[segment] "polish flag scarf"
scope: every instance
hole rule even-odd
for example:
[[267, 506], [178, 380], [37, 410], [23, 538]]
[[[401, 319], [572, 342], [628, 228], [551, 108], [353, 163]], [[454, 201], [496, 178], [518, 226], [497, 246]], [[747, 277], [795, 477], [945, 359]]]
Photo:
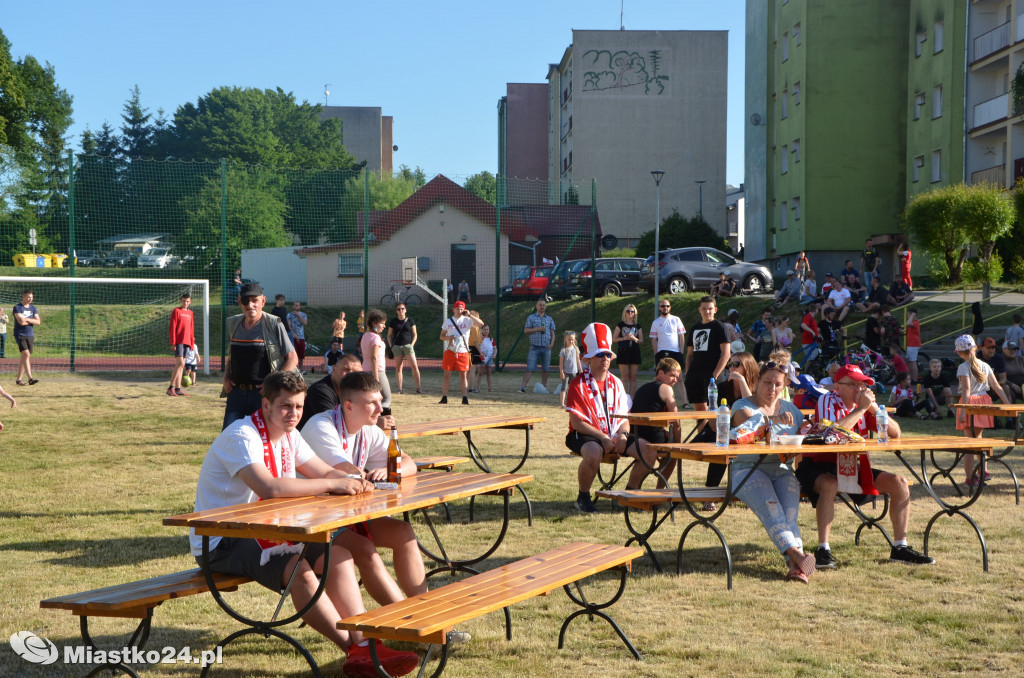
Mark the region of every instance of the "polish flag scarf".
[[[279, 470], [265, 422], [259, 409], [251, 415], [251, 419], [260, 437], [264, 451], [264, 462], [273, 477], [295, 477], [295, 455], [289, 433], [283, 436], [281, 442], [281, 466]], [[256, 538], [257, 542], [261, 548], [260, 565], [266, 565], [273, 556], [292, 553], [300, 553], [303, 549], [303, 545], [287, 541], [276, 541]]]
[[602, 393], [588, 365], [582, 371], [572, 382], [567, 392], [566, 411], [574, 414], [607, 435], [613, 435], [625, 420], [611, 418], [610, 414], [620, 414], [626, 412], [626, 396], [621, 382], [609, 372], [606, 377]]

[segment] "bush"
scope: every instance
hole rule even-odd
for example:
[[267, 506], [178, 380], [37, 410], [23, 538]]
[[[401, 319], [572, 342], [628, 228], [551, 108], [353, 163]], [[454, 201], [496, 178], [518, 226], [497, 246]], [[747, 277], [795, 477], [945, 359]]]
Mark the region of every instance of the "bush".
[[[712, 247], [727, 253], [733, 253], [727, 241], [699, 216], [686, 219], [675, 210], [671, 215], [662, 220], [660, 231], [660, 240], [659, 244], [662, 250], [684, 247]], [[644, 234], [637, 243], [635, 256], [645, 258], [654, 253], [655, 235], [653, 230]]]
[[1003, 273], [1003, 265], [1001, 257], [997, 252], [993, 252], [988, 261], [984, 261], [977, 257], [970, 258], [965, 262], [963, 276], [964, 282], [968, 284], [982, 284], [986, 282], [992, 284], [996, 284], [1001, 280]]

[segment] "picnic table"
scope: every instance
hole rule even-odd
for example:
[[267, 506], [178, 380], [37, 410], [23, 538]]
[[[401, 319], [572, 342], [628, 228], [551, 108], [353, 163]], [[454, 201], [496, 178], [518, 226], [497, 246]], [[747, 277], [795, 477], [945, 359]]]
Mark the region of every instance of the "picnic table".
[[996, 417], [1009, 417], [1014, 419], [1015, 425], [1012, 443], [998, 452], [994, 451], [988, 460], [998, 463], [1009, 473], [1014, 484], [1016, 505], [1020, 505], [1020, 491], [1018, 479], [1014, 471], [1004, 460], [1014, 447], [1020, 445], [1024, 435], [1024, 428], [1020, 416], [1024, 411], [1024, 404], [1006, 404], [1002, 403], [982, 404], [965, 404], [957, 403], [953, 406], [963, 411], [968, 418], [968, 423], [972, 436], [976, 435], [976, 430], [974, 426], [974, 415], [986, 415]]
[[[906, 436], [881, 443], [874, 439], [833, 446], [767, 445], [761, 444], [732, 444], [723, 448], [711, 443], [670, 443], [655, 445], [657, 449], [665, 451], [674, 459], [725, 463], [741, 454], [760, 454], [758, 465], [771, 455], [786, 459], [807, 452], [827, 452], [882, 455], [893, 453], [940, 508], [930, 519], [924, 532], [923, 549], [927, 556], [932, 527], [941, 516], [960, 516], [974, 529], [981, 546], [984, 572], [989, 570], [988, 550], [981, 528], [966, 511], [981, 495], [985, 484], [977, 484], [970, 495], [960, 495], [960, 501], [944, 499], [936, 490], [933, 483], [939, 476], [952, 480], [948, 472], [935, 463], [936, 472], [928, 468], [929, 460], [934, 464], [936, 452], [953, 452], [959, 460], [963, 454], [991, 455], [993, 441], [952, 436]], [[693, 529], [699, 526], [711, 530], [718, 538], [725, 553], [731, 589], [732, 563], [727, 541], [715, 522], [734, 498], [738, 487], [733, 486], [732, 469], [730, 465], [724, 501], [717, 510], [708, 514], [699, 513], [689, 502], [680, 464], [676, 468], [680, 502], [694, 519], [683, 530], [677, 550], [677, 570], [681, 569], [681, 560], [686, 538]], [[882, 516], [874, 517], [866, 516], [854, 503], [846, 502], [862, 522], [857, 534], [864, 528], [882, 528], [877, 523]], [[902, 453], [914, 450], [921, 452], [918, 469]]]
[[[291, 581], [282, 592], [275, 613], [269, 621], [253, 619], [237, 611], [225, 601], [212, 572], [208, 569], [210, 536], [252, 538], [309, 543], [330, 543], [337, 529], [376, 518], [401, 514], [407, 511], [420, 511], [442, 555], [436, 556], [423, 550], [440, 565], [427, 573], [428, 578], [440, 572], [463, 572], [479, 574], [472, 566], [487, 558], [497, 550], [506, 535], [509, 523], [509, 501], [513, 488], [533, 479], [531, 475], [504, 473], [461, 473], [438, 471], [427, 471], [405, 478], [399, 488], [356, 495], [322, 495], [294, 498], [279, 498], [168, 517], [163, 520], [164, 525], [194, 528], [202, 538], [202, 568], [209, 590], [220, 607], [229, 615], [247, 627], [231, 634], [218, 643], [218, 649], [241, 637], [252, 634], [277, 637], [293, 646], [306, 660], [314, 675], [320, 675], [318, 666], [309, 651], [296, 639], [279, 629], [298, 620], [309, 611], [326, 588], [330, 563], [330, 549], [325, 550], [323, 568], [324, 574], [311, 600], [301, 609], [283, 619], [276, 618], [290, 591]], [[493, 544], [480, 556], [463, 559], [451, 558], [445, 550], [426, 509], [441, 503], [485, 494], [496, 494], [503, 497], [503, 521]]]
[[[466, 417], [457, 419], [410, 423], [403, 423], [398, 430], [398, 436], [400, 440], [420, 438], [430, 436], [463, 434], [466, 439], [470, 458], [481, 470], [492, 474], [492, 469], [471, 436], [474, 431], [491, 430], [523, 430], [525, 434], [525, 444], [521, 456], [506, 473], [517, 473], [527, 461], [530, 450], [530, 433], [536, 424], [546, 421], [546, 417], [529, 415], [505, 415], [497, 414]], [[517, 485], [515, 489], [520, 493], [527, 507], [528, 525], [532, 526], [532, 505], [525, 489]], [[472, 513], [473, 503], [471, 499], [470, 509]]]

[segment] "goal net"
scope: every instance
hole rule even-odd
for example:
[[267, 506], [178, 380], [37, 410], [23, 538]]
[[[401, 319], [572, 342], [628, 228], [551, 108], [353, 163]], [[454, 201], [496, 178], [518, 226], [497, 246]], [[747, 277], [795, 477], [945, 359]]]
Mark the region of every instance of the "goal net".
[[199, 369], [208, 375], [210, 366], [209, 353], [210, 317], [209, 284], [206, 280], [43, 277], [39, 276], [14, 277], [0, 276], [0, 307], [8, 318], [4, 355], [0, 362], [0, 372], [16, 373], [19, 353], [14, 334], [16, 324], [12, 308], [21, 302], [23, 291], [31, 289], [42, 323], [34, 327], [35, 339], [31, 360], [33, 371], [169, 371], [173, 364], [169, 336], [169, 323], [172, 309], [178, 306], [183, 293], [188, 292], [192, 298], [191, 308], [195, 319], [195, 336], [202, 363]]

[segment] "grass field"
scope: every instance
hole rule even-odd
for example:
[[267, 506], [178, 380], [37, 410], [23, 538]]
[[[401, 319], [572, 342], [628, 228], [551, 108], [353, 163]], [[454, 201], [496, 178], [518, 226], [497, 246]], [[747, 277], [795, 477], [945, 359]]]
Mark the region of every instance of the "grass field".
[[[983, 530], [990, 549], [991, 572], [983, 573], [978, 540], [963, 520], [942, 517], [933, 530], [930, 550], [938, 564], [918, 569], [889, 563], [884, 539], [869, 532], [858, 547], [853, 542], [856, 519], [840, 506], [831, 543], [841, 568], [815, 575], [807, 586], [783, 580], [784, 565], [751, 511], [732, 506], [718, 523], [731, 543], [736, 573], [734, 591], [725, 590], [724, 559], [712, 534], [698, 532], [688, 540], [688, 559], [683, 574], [659, 574], [639, 559], [624, 596], [610, 611], [645, 657], [636, 663], [604, 622], [574, 621], [562, 652], [556, 649], [558, 627], [571, 608], [561, 592], [513, 607], [513, 641], [505, 642], [500, 613], [465, 624], [474, 641], [455, 650], [445, 673], [449, 676], [794, 676], [1021, 675], [1024, 653], [1024, 509], [1014, 504], [1012, 485], [1005, 473], [995, 478], [971, 513]], [[14, 390], [20, 406], [12, 411], [0, 400], [2, 475], [0, 606], [0, 676], [84, 676], [87, 667], [34, 666], [15, 656], [5, 639], [24, 629], [47, 637], [59, 647], [79, 644], [78, 620], [65, 613], [38, 608], [41, 599], [194, 567], [183, 530], [161, 526], [161, 518], [191, 510], [199, 467], [210, 441], [218, 434], [223, 408], [216, 380], [202, 381], [190, 390], [194, 397], [170, 399], [163, 395], [164, 375], [50, 375], [36, 386]], [[523, 470], [535, 477], [526, 487], [534, 502], [535, 526], [527, 527], [522, 502], [513, 501], [513, 524], [501, 549], [481, 567], [490, 568], [576, 539], [622, 544], [628, 536], [621, 515], [603, 501], [594, 517], [574, 512], [576, 463], [562, 446], [567, 422], [555, 395], [517, 394], [519, 374], [498, 375], [495, 394], [474, 397], [471, 406], [436, 406], [440, 374], [424, 373], [426, 395], [395, 395], [398, 423], [498, 412], [543, 414], [548, 419], [534, 432], [531, 457]], [[148, 649], [188, 646], [201, 651], [238, 628], [206, 595], [158, 606]], [[215, 675], [238, 677], [303, 676], [305, 664], [281, 642], [251, 638], [231, 646]], [[498, 527], [496, 502], [474, 524], [465, 524], [465, 505], [454, 506], [456, 523], [440, 528], [449, 549], [465, 556], [477, 551]], [[522, 443], [522, 432], [484, 432], [473, 436], [495, 468], [516, 455]], [[341, 654], [309, 629], [294, 630], [330, 676], [340, 675]], [[923, 530], [936, 505], [916, 486], [911, 511], [910, 542], [920, 549]], [[410, 440], [404, 447], [412, 455], [465, 453], [461, 437]], [[92, 627], [101, 648], [121, 647], [130, 624], [122, 620], [101, 620]], [[663, 563], [672, 563], [683, 519], [664, 527], [653, 540]], [[271, 610], [268, 597], [253, 584], [228, 596], [244, 608]], [[194, 676], [195, 666], [156, 665], [142, 670], [144, 676]], [[905, 428], [914, 433], [952, 433], [952, 423], [911, 421]], [[806, 504], [799, 519], [806, 538], [814, 545], [814, 514]], [[687, 473], [700, 484], [706, 467], [690, 463]], [[1011, 462], [1019, 474], [1024, 470], [1018, 449]], [[878, 464], [897, 471], [893, 460], [878, 459]], [[611, 577], [598, 588], [611, 590]]]

